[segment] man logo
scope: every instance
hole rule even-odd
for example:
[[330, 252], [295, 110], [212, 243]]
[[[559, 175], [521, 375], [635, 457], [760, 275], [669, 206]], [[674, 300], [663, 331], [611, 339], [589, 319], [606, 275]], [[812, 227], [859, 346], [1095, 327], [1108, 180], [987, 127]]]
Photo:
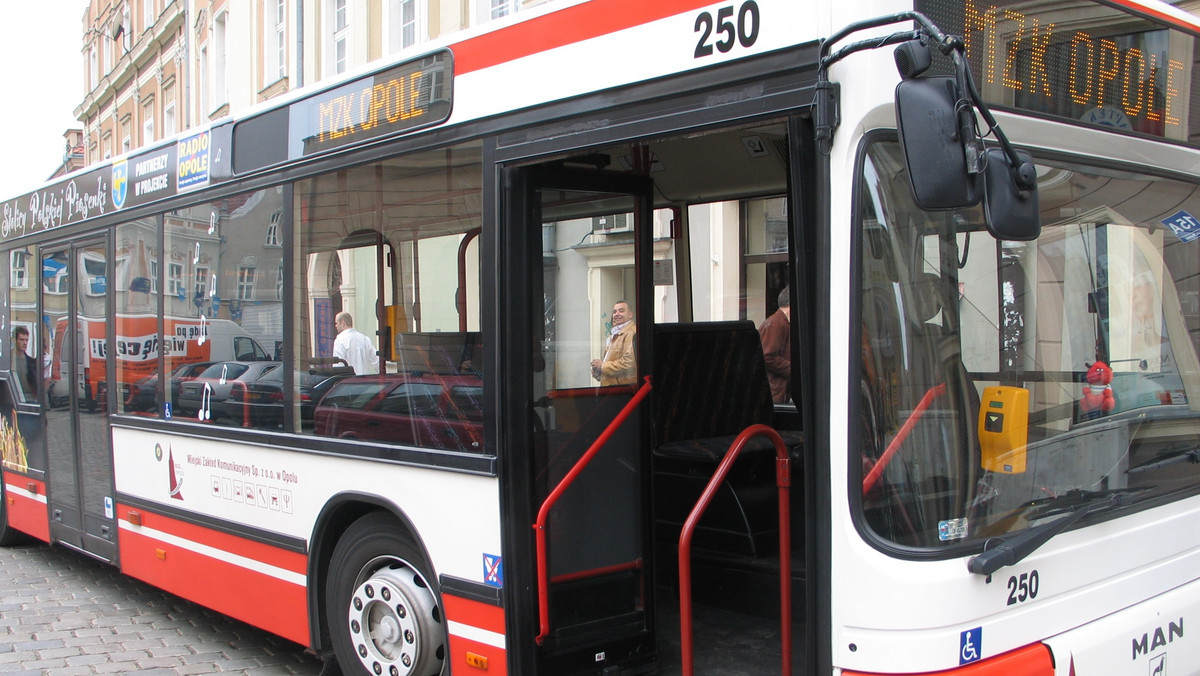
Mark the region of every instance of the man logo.
[[113, 164], [112, 169], [112, 195], [115, 208], [120, 209], [124, 207], [128, 191], [128, 166], [124, 159]]

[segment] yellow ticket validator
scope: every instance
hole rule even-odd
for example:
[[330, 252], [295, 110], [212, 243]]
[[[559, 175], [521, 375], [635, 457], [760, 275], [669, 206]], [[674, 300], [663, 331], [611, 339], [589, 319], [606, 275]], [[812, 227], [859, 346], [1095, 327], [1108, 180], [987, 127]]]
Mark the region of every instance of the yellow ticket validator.
[[984, 389], [980, 406], [978, 427], [983, 469], [990, 471], [1009, 474], [1023, 473], [1026, 469], [1026, 451], [1028, 435], [1028, 423], [1029, 391], [1024, 388], [1008, 386], [989, 386]]

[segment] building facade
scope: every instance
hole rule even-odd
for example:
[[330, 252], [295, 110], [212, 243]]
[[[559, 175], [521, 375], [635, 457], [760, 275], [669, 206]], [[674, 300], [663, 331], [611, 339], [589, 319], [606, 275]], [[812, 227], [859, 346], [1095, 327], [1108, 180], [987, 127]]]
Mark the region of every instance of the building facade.
[[508, 16], [545, 0], [91, 0], [82, 20], [83, 99], [74, 112], [82, 125], [85, 166], [100, 162], [247, 109], [296, 88], [331, 78], [407, 49], [416, 52], [431, 39]]

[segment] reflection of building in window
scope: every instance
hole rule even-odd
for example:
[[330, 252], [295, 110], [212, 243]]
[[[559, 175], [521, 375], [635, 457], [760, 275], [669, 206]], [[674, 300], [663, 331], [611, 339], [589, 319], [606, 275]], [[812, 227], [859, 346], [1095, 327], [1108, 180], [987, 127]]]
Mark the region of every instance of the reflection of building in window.
[[175, 262], [168, 263], [167, 290], [168, 295], [176, 296], [183, 292], [183, 264]]
[[256, 268], [251, 266], [239, 266], [238, 271], [237, 300], [254, 300], [254, 288]]
[[28, 288], [28, 270], [27, 266], [28, 256], [28, 252], [23, 250], [16, 250], [11, 253], [11, 262], [10, 266], [11, 276], [11, 287], [21, 289]]
[[282, 211], [277, 211], [271, 214], [269, 223], [266, 230], [266, 234], [264, 244], [268, 246], [276, 247], [281, 246], [279, 235], [279, 228], [282, 217]]
[[201, 266], [197, 266], [194, 271], [194, 277], [193, 298], [204, 298], [208, 291], [210, 271], [208, 267]]

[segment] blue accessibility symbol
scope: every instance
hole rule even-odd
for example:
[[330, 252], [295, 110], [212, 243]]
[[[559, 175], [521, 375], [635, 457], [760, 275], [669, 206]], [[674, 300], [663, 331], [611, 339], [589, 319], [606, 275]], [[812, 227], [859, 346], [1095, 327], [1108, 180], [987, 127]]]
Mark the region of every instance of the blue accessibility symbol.
[[488, 586], [499, 588], [503, 588], [503, 566], [501, 556], [483, 553], [483, 562], [484, 584]]
[[982, 627], [978, 627], [964, 631], [960, 635], [960, 643], [959, 664], [963, 665], [974, 662], [979, 661], [982, 655], [981, 649]]

